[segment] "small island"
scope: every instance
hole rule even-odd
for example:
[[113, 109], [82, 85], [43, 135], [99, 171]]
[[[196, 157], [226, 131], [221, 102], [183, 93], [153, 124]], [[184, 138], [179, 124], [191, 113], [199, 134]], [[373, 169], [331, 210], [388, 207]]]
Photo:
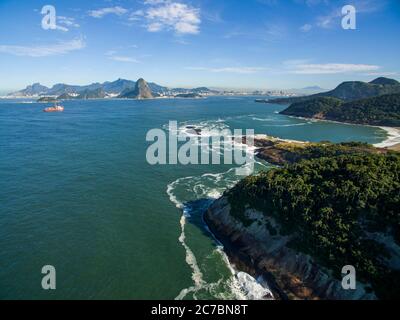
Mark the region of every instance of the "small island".
[[57, 98], [55, 97], [48, 97], [44, 96], [46, 97], [42, 97], [37, 100], [37, 102], [44, 103], [53, 103], [57, 102]]

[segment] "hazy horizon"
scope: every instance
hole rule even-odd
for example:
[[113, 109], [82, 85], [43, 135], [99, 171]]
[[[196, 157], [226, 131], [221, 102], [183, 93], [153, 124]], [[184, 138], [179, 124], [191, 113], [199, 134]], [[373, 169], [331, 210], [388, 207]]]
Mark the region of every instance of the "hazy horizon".
[[[345, 81], [353, 81], [349, 79], [348, 80], [344, 80], [338, 83], [336, 86], [328, 88], [319, 86], [318, 84], [311, 85], [303, 87], [284, 88], [272, 87], [269, 88], [251, 87], [246, 88], [242, 87], [216, 87], [204, 85], [197, 86], [200, 87], [206, 87], [212, 90], [241, 91], [276, 91], [280, 90], [289, 91], [297, 91], [305, 90], [309, 89], [313, 87], [317, 87], [323, 91], [327, 90], [331, 90], [341, 83]], [[20, 88], [8, 89], [4, 89], [0, 88], [0, 95], [13, 93], [24, 89], [28, 86], [38, 83], [49, 88], [51, 88], [55, 85], [60, 83], [46, 84], [39, 81], [37, 82], [31, 83], [26, 86]], [[89, 83], [68, 83], [60, 82], [67, 85], [74, 85], [83, 86], [97, 83], [112, 82], [120, 79], [125, 80], [137, 81], [139, 79], [130, 79], [118, 78], [113, 80], [99, 81], [93, 81]], [[164, 85], [160, 83], [155, 83], [158, 85], [170, 88], [180, 88], [191, 89], [196, 88], [189, 86], [185, 85], [172, 87]], [[364, 81], [369, 82], [377, 78], [379, 76]], [[389, 78], [394, 79], [400, 82], [399, 78], [393, 77], [386, 77]], [[144, 79], [148, 82], [155, 82], [148, 79]]]

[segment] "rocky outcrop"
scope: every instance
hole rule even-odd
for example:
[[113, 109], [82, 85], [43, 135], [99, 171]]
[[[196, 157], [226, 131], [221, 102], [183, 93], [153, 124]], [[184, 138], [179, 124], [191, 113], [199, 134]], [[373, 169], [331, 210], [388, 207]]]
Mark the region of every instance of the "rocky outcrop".
[[132, 90], [128, 90], [122, 93], [119, 97], [120, 98], [141, 99], [149, 99], [153, 98], [153, 95], [151, 90], [149, 86], [145, 80], [141, 78], [137, 81], [134, 89]]
[[[254, 138], [254, 145], [256, 148], [256, 156], [261, 159], [267, 161], [268, 163], [280, 166], [287, 164], [292, 164], [304, 159], [310, 159], [323, 156], [333, 156], [342, 154], [363, 153], [373, 154], [382, 153], [384, 154], [388, 152], [385, 148], [377, 148], [364, 144], [345, 143], [339, 144], [335, 144], [328, 142], [317, 143], [283, 139], [271, 137], [266, 135], [256, 135]], [[246, 136], [241, 140], [246, 144]]]
[[344, 290], [339, 279], [332, 276], [332, 272], [319, 265], [312, 257], [296, 251], [287, 246], [292, 237], [280, 235], [280, 226], [271, 218], [266, 219], [263, 214], [252, 209], [247, 209], [245, 213], [251, 224], [246, 227], [231, 214], [230, 206], [226, 197], [222, 197], [214, 202], [205, 214], [205, 219], [210, 229], [223, 244], [231, 261], [237, 268], [256, 276], [262, 275], [269, 283], [270, 288], [276, 298], [287, 299], [376, 299], [375, 294], [366, 292], [364, 283], [357, 283], [357, 290]]
[[48, 103], [55, 102], [58, 100], [54, 97], [42, 97], [38, 99], [37, 102], [42, 103]]

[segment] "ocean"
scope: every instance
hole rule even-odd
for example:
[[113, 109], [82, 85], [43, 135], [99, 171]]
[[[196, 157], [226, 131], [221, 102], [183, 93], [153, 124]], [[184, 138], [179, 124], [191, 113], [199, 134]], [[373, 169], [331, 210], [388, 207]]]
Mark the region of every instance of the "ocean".
[[[203, 135], [214, 129], [254, 129], [256, 134], [265, 134], [286, 139], [310, 141], [361, 141], [375, 144], [386, 140], [388, 134], [380, 128], [298, 119], [278, 114], [285, 106], [254, 103], [255, 97], [212, 97], [204, 99], [111, 100], [64, 101], [65, 112], [49, 114], [41, 111], [46, 105], [28, 100], [0, 100], [0, 299], [255, 299], [263, 297], [268, 290], [246, 274], [236, 272], [228, 262], [222, 248], [209, 232], [202, 219], [202, 214], [209, 204], [240, 179], [235, 173], [236, 165], [150, 165], [146, 160], [146, 151], [151, 143], [146, 141], [146, 134], [151, 129], [166, 129], [169, 121], [176, 120], [182, 132], [189, 126], [201, 127]], [[44, 265], [53, 265], [56, 269], [57, 289], [48, 291], [41, 288], [42, 275], [41, 270]], [[256, 170], [267, 170], [271, 165], [258, 160]]]

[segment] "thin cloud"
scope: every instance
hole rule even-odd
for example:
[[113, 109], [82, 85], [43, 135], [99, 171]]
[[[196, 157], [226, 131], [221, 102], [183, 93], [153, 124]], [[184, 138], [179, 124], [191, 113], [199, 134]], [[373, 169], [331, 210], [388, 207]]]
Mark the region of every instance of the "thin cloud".
[[125, 14], [129, 11], [128, 10], [124, 8], [119, 6], [114, 6], [116, 7], [110, 7], [93, 10], [89, 11], [89, 16], [93, 17], [94, 18], [102, 18], [107, 15], [109, 15], [111, 14], [120, 16]]
[[324, 16], [321, 16], [317, 17], [317, 21], [316, 24], [318, 27], [325, 28], [331, 28], [334, 24], [335, 23], [338, 25], [340, 25], [340, 17], [342, 16], [341, 11], [342, 10], [336, 9], [329, 14]]
[[58, 16], [57, 18], [57, 22], [68, 27], [72, 27], [79, 28], [80, 26], [75, 20], [74, 18], [62, 16]]
[[108, 59], [119, 62], [132, 63], [139, 63], [139, 61], [135, 58], [129, 56], [119, 55], [118, 56], [118, 52], [115, 50], [110, 50], [105, 53], [105, 56], [109, 57], [108, 58]]
[[295, 0], [296, 3], [300, 4], [304, 4], [310, 7], [321, 5], [327, 5], [331, 2], [328, 0]]
[[325, 64], [295, 64], [289, 65], [289, 73], [298, 74], [310, 75], [315, 74], [331, 74], [352, 73], [358, 73], [373, 72], [379, 70], [380, 66], [375, 65], [359, 64], [353, 64], [331, 63]]
[[198, 67], [189, 67], [185, 68], [188, 70], [199, 71], [203, 71], [215, 73], [228, 73], [247, 74], [252, 74], [267, 70], [267, 68], [259, 67], [228, 67], [218, 68]]
[[306, 33], [307, 32], [311, 31], [312, 27], [312, 25], [310, 24], [305, 24], [301, 27], [300, 28], [301, 31]]
[[272, 25], [267, 26], [266, 31], [266, 38], [269, 39], [280, 39], [285, 36], [286, 32], [286, 28], [281, 25], [276, 24], [272, 24]]
[[45, 57], [49, 56], [66, 54], [70, 52], [79, 50], [83, 49], [86, 45], [83, 39], [79, 38], [80, 39], [74, 39], [69, 41], [59, 42], [55, 44], [43, 45], [31, 46], [9, 45], [0, 45], [0, 52], [10, 54], [17, 56], [40, 57]]
[[367, 73], [364, 75], [371, 76], [394, 76], [400, 74], [397, 72], [369, 72], [371, 73]]
[[75, 20], [74, 18], [62, 16], [57, 16], [57, 22], [56, 29], [64, 32], [68, 32], [69, 30], [69, 28], [79, 28], [80, 26]]
[[120, 62], [137, 63], [139, 63], [140, 62], [136, 59], [131, 57], [125, 56], [109, 56], [109, 59], [112, 60]]

